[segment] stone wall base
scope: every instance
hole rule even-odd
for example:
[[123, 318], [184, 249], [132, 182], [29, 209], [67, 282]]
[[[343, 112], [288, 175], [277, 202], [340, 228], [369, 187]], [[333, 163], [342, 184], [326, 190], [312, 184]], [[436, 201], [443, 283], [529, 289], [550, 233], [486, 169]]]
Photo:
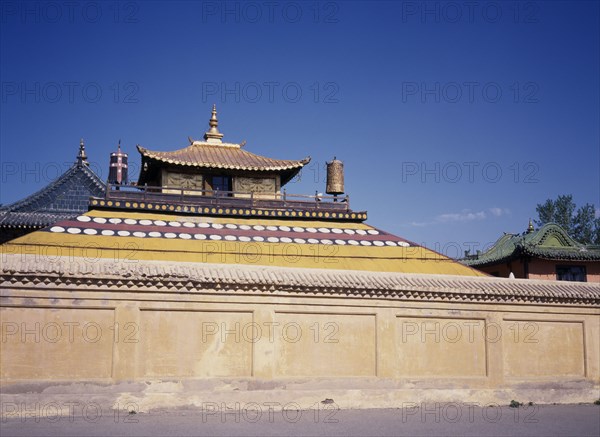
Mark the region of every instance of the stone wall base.
[[599, 397], [600, 385], [583, 380], [559, 382], [516, 383], [510, 387], [471, 389], [446, 381], [404, 381], [377, 379], [338, 379], [334, 378], [269, 380], [247, 379], [212, 379], [145, 381], [115, 383], [93, 382], [33, 382], [4, 385], [0, 396], [2, 418], [18, 417], [85, 416], [93, 419], [97, 415], [158, 412], [173, 409], [190, 409], [203, 411], [207, 414], [255, 414], [256, 410], [266, 415], [271, 411], [322, 410], [325, 414], [330, 409], [413, 408], [427, 405], [430, 410], [438, 405], [458, 404], [459, 408], [508, 406], [513, 399], [523, 403], [546, 404], [592, 403]]

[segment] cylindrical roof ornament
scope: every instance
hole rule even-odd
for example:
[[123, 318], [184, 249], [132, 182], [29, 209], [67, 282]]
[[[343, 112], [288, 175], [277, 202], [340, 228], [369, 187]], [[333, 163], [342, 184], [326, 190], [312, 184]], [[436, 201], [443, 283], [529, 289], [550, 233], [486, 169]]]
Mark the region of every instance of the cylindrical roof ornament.
[[332, 195], [338, 195], [344, 193], [344, 178], [343, 161], [337, 160], [335, 156], [331, 162], [327, 162], [327, 172], [326, 193]]
[[118, 150], [119, 151], [111, 153], [110, 160], [108, 183], [113, 184], [124, 185], [128, 183], [128, 155], [121, 151], [121, 143], [119, 139]]

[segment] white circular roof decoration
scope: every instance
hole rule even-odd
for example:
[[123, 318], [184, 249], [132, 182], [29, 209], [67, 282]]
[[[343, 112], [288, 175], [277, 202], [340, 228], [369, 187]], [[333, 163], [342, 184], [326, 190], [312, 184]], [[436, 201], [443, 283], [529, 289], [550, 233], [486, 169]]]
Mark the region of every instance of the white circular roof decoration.
[[406, 242], [400, 241], [402, 242], [397, 242], [397, 245], [403, 247], [410, 247], [410, 244]]
[[293, 227], [293, 231], [295, 232], [302, 233], [300, 232], [305, 232], [305, 229], [302, 227]]
[[318, 244], [319, 242], [319, 240], [311, 238], [309, 238], [308, 241], [309, 244]]
[[368, 231], [367, 229], [367, 233], [371, 235], [378, 235], [380, 232], [376, 230], [373, 229], [369, 229]]
[[179, 236], [179, 238], [187, 240], [191, 239], [193, 237], [190, 234], [186, 233], [180, 233]]
[[252, 240], [250, 237], [246, 236], [240, 236], [239, 239], [239, 241], [246, 242], [248, 242]]
[[254, 230], [261, 231], [265, 230], [265, 227], [261, 225], [254, 225], [253, 228]]
[[226, 224], [225, 227], [229, 229], [237, 229], [238, 227], [237, 225], [233, 224]]
[[370, 246], [372, 245], [371, 241], [366, 240], [362, 240], [361, 242], [360, 240], [360, 244], [364, 246]]
[[298, 244], [306, 244], [306, 240], [301, 238], [295, 238], [293, 241]]
[[142, 225], [146, 226], [151, 225], [154, 223], [150, 220], [146, 219], [143, 219], [139, 221], [139, 224]]
[[344, 229], [344, 233], [351, 235], [355, 234], [355, 231], [352, 229]]
[[107, 220], [109, 221], [107, 222], [110, 222], [112, 224], [118, 224], [122, 222], [123, 220], [119, 218], [111, 218]]
[[253, 240], [258, 242], [262, 242], [264, 241], [264, 237], [258, 236], [253, 236], [252, 238]]
[[97, 230], [93, 229], [84, 229], [84, 231], [83, 232], [88, 235], [95, 235], [99, 232]]
[[331, 231], [336, 234], [340, 234], [343, 233], [343, 230], [338, 228], [332, 228]]
[[189, 228], [194, 228], [195, 226], [195, 224], [191, 222], [185, 222], [184, 221], [183, 226]]
[[167, 238], [172, 239], [177, 237], [177, 234], [169, 232], [168, 232], [164, 234], [164, 237]]
[[335, 243], [339, 245], [345, 245], [347, 244], [346, 241], [338, 239], [334, 241], [336, 242]]
[[361, 229], [357, 229], [356, 232], [357, 234], [362, 235], [367, 235], [367, 232]]
[[359, 245], [359, 242], [355, 240], [348, 240], [348, 244], [356, 246], [357, 245]]
[[95, 223], [104, 224], [108, 221], [105, 218], [101, 217], [95, 217], [92, 219]]
[[142, 238], [146, 237], [146, 233], [145, 232], [135, 231], [137, 232], [133, 232], [133, 236], [135, 237]]
[[385, 243], [381, 241], [375, 241], [372, 243], [376, 246], [379, 246], [380, 247], [385, 245]]
[[272, 226], [270, 225], [266, 227], [267, 230], [272, 231], [276, 231], [278, 230], [277, 226]]
[[386, 241], [385, 244], [389, 246], [396, 246], [396, 243], [393, 241]]
[[181, 223], [176, 221], [171, 221], [167, 224], [169, 224], [169, 226], [176, 227], [181, 227]]
[[137, 220], [131, 219], [126, 219], [125, 218], [124, 223], [130, 225], [135, 225], [137, 224]]
[[165, 221], [159, 220], [155, 220], [154, 223], [157, 226], [166, 226], [167, 223]]
[[290, 232], [291, 230], [291, 228], [287, 226], [281, 226], [278, 228], [282, 231], [286, 232]]
[[267, 241], [273, 243], [277, 243], [279, 242], [279, 238], [275, 237], [269, 237], [268, 236]]
[[287, 237], [281, 237], [280, 240], [282, 243], [292, 243], [293, 240], [291, 238]]
[[124, 237], [131, 235], [130, 231], [122, 230], [117, 232], [118, 235]]
[[115, 234], [114, 231], [110, 230], [102, 230], [101, 233], [103, 236], [113, 236]]
[[307, 230], [305, 231], [312, 233], [316, 233], [318, 232], [317, 229], [310, 227], [305, 229]]
[[194, 237], [195, 239], [200, 240], [205, 240], [207, 238], [206, 235], [202, 234], [195, 234]]
[[231, 235], [226, 235], [224, 238], [225, 240], [230, 241], [235, 241], [238, 239], [235, 236]]
[[322, 244], [329, 245], [333, 244], [333, 241], [328, 239], [322, 239], [321, 242]]
[[197, 227], [198, 226], [200, 228], [208, 228], [210, 227], [210, 223], [201, 222], [203, 223], [198, 223]]
[[83, 222], [88, 222], [92, 220], [90, 217], [86, 216], [79, 216], [78, 215], [77, 220]]
[[210, 234], [209, 239], [214, 240], [221, 240], [222, 238], [222, 236], [218, 235], [211, 235]]
[[71, 227], [67, 229], [67, 232], [71, 234], [79, 234], [83, 231], [79, 228], [77, 228]]
[[149, 237], [158, 238], [156, 237], [161, 237], [161, 233], [159, 232], [153, 231], [148, 233]]
[[60, 233], [65, 232], [65, 229], [63, 227], [57, 226], [55, 226], [50, 229], [51, 232]]
[[239, 228], [243, 230], [250, 230], [251, 228], [251, 226], [247, 225], [239, 225]]
[[318, 231], [322, 233], [330, 233], [331, 231], [327, 228], [326, 228], [320, 227], [322, 228], [318, 228]]

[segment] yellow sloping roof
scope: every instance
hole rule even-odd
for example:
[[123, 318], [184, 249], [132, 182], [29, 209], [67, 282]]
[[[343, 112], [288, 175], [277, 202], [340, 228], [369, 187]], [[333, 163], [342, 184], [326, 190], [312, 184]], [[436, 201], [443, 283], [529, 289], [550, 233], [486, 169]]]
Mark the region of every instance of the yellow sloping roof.
[[301, 168], [310, 161], [310, 157], [300, 160], [279, 160], [258, 155], [245, 150], [236, 144], [213, 144], [201, 142], [197, 142], [187, 147], [173, 151], [152, 151], [138, 145], [137, 148], [141, 155], [150, 158], [167, 163], [195, 167], [226, 169], [245, 170], [276, 171]]
[[88, 262], [106, 259], [127, 263], [134, 263], [141, 260], [230, 264], [364, 271], [443, 274], [470, 276], [487, 276], [445, 256], [363, 223], [297, 220], [251, 219], [232, 217], [183, 216], [140, 212], [106, 211], [97, 210], [80, 216], [73, 220], [60, 222], [53, 226], [24, 236], [0, 246], [1, 253], [34, 255], [46, 260], [63, 256], [83, 258]]

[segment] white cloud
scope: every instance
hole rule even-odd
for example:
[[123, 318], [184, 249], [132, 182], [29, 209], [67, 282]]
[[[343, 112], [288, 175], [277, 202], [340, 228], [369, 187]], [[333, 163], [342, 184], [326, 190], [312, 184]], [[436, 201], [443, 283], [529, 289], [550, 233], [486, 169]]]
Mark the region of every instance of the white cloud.
[[473, 213], [468, 210], [464, 210], [460, 213], [447, 213], [439, 215], [436, 219], [437, 222], [445, 223], [450, 222], [461, 222], [486, 219], [487, 215], [485, 211], [481, 211]]
[[460, 223], [483, 220], [493, 217], [499, 217], [511, 214], [510, 210], [506, 208], [493, 207], [488, 209], [474, 212], [468, 209], [463, 210], [458, 213], [448, 213], [440, 214], [431, 221], [415, 222], [410, 222], [409, 226], [420, 227], [443, 223]]
[[499, 217], [503, 215], [507, 215], [510, 214], [510, 210], [505, 208], [492, 207], [494, 208], [490, 208], [489, 211], [493, 216]]
[[421, 227], [428, 226], [428, 225], [433, 223], [429, 222], [410, 222], [409, 225], [415, 227]]

